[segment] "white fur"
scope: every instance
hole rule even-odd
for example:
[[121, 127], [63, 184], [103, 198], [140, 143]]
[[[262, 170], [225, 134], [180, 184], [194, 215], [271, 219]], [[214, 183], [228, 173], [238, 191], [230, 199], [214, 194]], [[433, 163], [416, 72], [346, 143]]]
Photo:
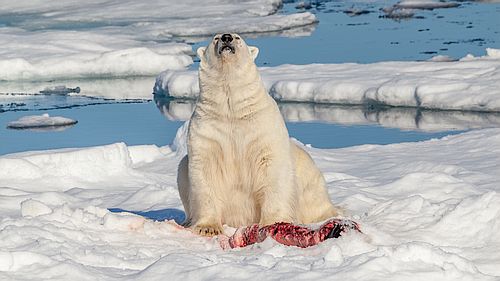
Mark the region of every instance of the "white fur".
[[200, 97], [190, 121], [188, 136], [188, 154], [179, 164], [178, 181], [179, 191], [186, 213], [185, 225], [190, 226], [198, 233], [205, 235], [215, 235], [221, 232], [223, 223], [235, 227], [257, 223], [265, 225], [281, 221], [303, 223], [316, 222], [336, 215], [337, 211], [328, 198], [323, 177], [307, 153], [289, 140], [289, 136], [283, 119], [275, 102], [267, 93], [264, 87], [254, 61], [258, 53], [257, 47], [250, 47], [236, 34], [232, 34], [235, 53], [218, 51], [221, 45], [220, 35], [216, 35], [207, 47], [199, 48], [197, 52], [201, 60], [199, 69], [200, 89]]

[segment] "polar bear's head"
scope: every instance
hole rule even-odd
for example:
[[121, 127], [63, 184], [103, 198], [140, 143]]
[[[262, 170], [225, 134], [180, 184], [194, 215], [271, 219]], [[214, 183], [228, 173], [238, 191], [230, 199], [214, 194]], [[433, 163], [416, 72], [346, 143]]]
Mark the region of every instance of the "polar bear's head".
[[207, 66], [210, 68], [214, 67], [218, 68], [227, 65], [238, 67], [244, 65], [248, 65], [249, 61], [252, 65], [259, 52], [258, 47], [248, 46], [242, 38], [236, 33], [231, 34], [229, 33], [224, 34], [219, 34], [215, 35], [210, 43], [207, 47], [202, 47], [198, 48], [197, 53], [201, 61], [201, 67], [205, 67]]

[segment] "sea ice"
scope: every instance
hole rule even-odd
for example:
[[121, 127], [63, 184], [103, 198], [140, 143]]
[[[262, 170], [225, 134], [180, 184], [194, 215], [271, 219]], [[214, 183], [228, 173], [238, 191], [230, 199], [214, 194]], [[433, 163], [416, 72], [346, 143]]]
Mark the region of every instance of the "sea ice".
[[15, 121], [12, 121], [8, 123], [7, 127], [13, 129], [21, 129], [38, 128], [51, 127], [66, 126], [73, 125], [77, 123], [77, 121], [69, 118], [57, 116], [50, 116], [46, 113], [41, 115], [36, 115], [24, 116], [19, 119]]
[[90, 31], [81, 31], [51, 30], [34, 32], [16, 28], [5, 28], [0, 28], [0, 40], [5, 43], [0, 53], [0, 81], [17, 81], [22, 80], [37, 81], [50, 79], [73, 78], [95, 78], [154, 75], [163, 69], [183, 69], [192, 63], [192, 58], [188, 55], [192, 52], [190, 47], [184, 44], [173, 44], [145, 43], [120, 35], [102, 34]]
[[[392, 106], [414, 107], [430, 109], [488, 111], [500, 111], [500, 97], [497, 92], [500, 87], [500, 50], [488, 48], [486, 56], [476, 57], [469, 55], [457, 61], [446, 61], [402, 62], [398, 61], [367, 64], [356, 64], [352, 63], [336, 64], [285, 65], [274, 67], [261, 67], [262, 78], [271, 96], [280, 101], [359, 105], [373, 103]], [[157, 78], [154, 88], [155, 94], [178, 98], [196, 98], [199, 93], [198, 79], [196, 71], [164, 71]]]
[[403, 0], [394, 5], [396, 8], [417, 9], [429, 9], [446, 8], [450, 8], [457, 7], [461, 4], [451, 1], [450, 1], [428, 0]]
[[273, 32], [288, 36], [303, 35], [305, 26], [312, 26], [318, 21], [312, 13], [276, 14], [282, 4], [282, 0], [223, 1], [219, 0], [199, 1], [144, 1], [138, 2], [130, 0], [117, 2], [110, 0], [97, 0], [85, 1], [65, 0], [48, 3], [41, 1], [14, 1], [2, 3], [0, 10], [3, 23], [0, 27], [0, 39], [2, 46], [0, 53], [0, 81], [39, 80], [82, 78], [100, 78], [156, 75], [165, 68], [177, 70], [184, 68], [192, 63], [192, 51], [190, 45], [183, 43], [172, 43], [172, 37], [188, 37], [183, 41], [195, 41], [218, 32], [227, 31], [229, 21], [233, 32], [254, 33]]
[[414, 10], [430, 10], [442, 8], [454, 8], [460, 6], [460, 4], [456, 2], [445, 1], [431, 0], [403, 0], [389, 7], [386, 7], [382, 9], [385, 13], [385, 17], [395, 19], [410, 18], [414, 16]]
[[[1, 280], [65, 279], [86, 280], [162, 280], [167, 276], [172, 280], [249, 279], [281, 280], [285, 277], [300, 280], [334, 277], [347, 280], [492, 280], [499, 279], [500, 245], [500, 191], [499, 187], [500, 129], [482, 129], [430, 141], [384, 145], [365, 145], [339, 149], [319, 149], [305, 147], [324, 174], [331, 199], [347, 211], [347, 216], [360, 224], [362, 234], [352, 232], [334, 240], [328, 240], [316, 246], [304, 249], [280, 245], [271, 240], [244, 249], [224, 251], [220, 248], [217, 240], [194, 235], [173, 222], [154, 221], [147, 218], [148, 211], [158, 210], [167, 218], [169, 210], [182, 211], [182, 206], [176, 187], [176, 171], [178, 162], [185, 153], [186, 128], [184, 124], [171, 146], [159, 147], [152, 145], [130, 146], [121, 143], [94, 147], [18, 153], [0, 156], [0, 272]], [[109, 208], [143, 212], [142, 216], [126, 212], [112, 213]], [[226, 234], [232, 234], [235, 229], [227, 227]]]

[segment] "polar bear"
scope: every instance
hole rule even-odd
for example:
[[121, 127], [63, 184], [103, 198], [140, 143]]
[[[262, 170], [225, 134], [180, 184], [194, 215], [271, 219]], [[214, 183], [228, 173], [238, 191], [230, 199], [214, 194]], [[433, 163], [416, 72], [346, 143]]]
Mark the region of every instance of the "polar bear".
[[200, 95], [189, 123], [187, 144], [189, 153], [179, 163], [177, 180], [180, 195], [186, 214], [184, 225], [192, 228], [195, 233], [208, 236], [221, 234], [223, 224], [236, 227], [257, 223], [264, 225], [280, 222], [307, 223], [316, 222], [338, 215], [338, 209], [333, 206], [326, 191], [324, 178], [309, 155], [290, 139], [286, 126], [276, 103], [268, 94], [262, 82], [254, 61], [259, 51], [256, 47], [248, 46], [238, 34], [217, 34], [208, 46], [199, 48], [197, 52], [200, 59], [199, 74]]

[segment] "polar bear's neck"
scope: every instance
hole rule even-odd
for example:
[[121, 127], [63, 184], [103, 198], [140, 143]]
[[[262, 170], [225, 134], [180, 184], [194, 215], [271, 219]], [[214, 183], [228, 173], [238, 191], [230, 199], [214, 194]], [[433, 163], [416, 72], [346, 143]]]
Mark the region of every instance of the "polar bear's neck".
[[245, 116], [252, 113], [251, 111], [256, 111], [267, 105], [265, 101], [268, 96], [255, 64], [242, 69], [213, 69], [200, 67], [199, 74], [200, 96], [197, 107], [211, 114], [222, 115], [229, 117], [236, 117]]

